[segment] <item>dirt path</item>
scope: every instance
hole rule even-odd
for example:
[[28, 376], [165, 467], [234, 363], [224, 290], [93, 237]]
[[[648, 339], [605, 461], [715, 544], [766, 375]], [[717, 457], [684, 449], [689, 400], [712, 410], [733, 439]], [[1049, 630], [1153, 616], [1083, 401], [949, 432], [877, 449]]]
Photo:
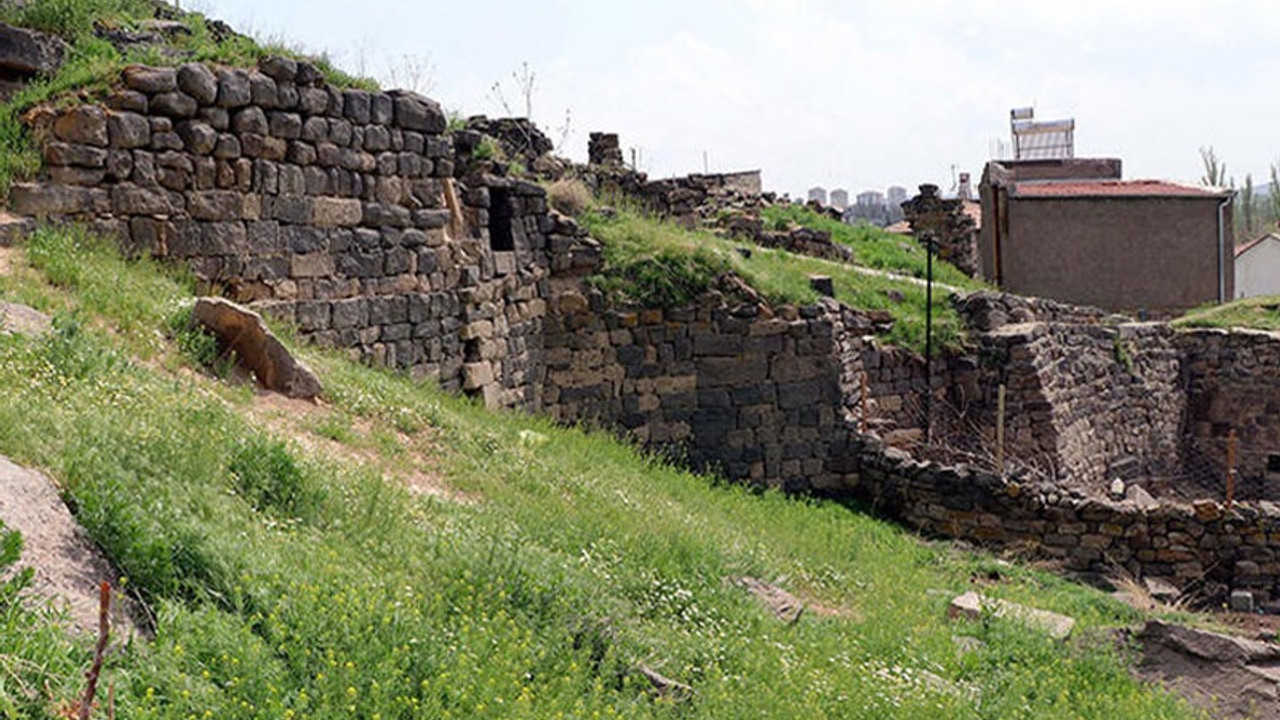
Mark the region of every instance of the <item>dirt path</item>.
[[12, 247], [0, 245], [0, 276], [11, 274], [16, 264], [18, 250]]
[[[34, 582], [31, 591], [68, 611], [72, 626], [77, 632], [96, 634], [98, 621], [98, 586], [103, 580], [119, 587], [119, 574], [78, 524], [62, 500], [53, 481], [42, 473], [24, 468], [0, 456], [0, 518], [9, 529], [20, 531], [24, 540], [24, 548], [17, 566], [35, 568]], [[130, 617], [130, 604], [126, 599], [122, 605], [117, 603], [113, 617], [116, 637], [121, 637], [120, 628], [135, 629]]]
[[[309, 451], [320, 453], [333, 459], [378, 467], [384, 476], [403, 484], [414, 493], [464, 504], [475, 502], [476, 498], [466, 495], [451, 487], [436, 470], [430, 453], [412, 448], [420, 442], [401, 433], [395, 438], [403, 453], [396, 463], [389, 462], [371, 447], [336, 441], [313, 432], [313, 428], [334, 414], [328, 406], [299, 399], [291, 399], [274, 392], [257, 392], [247, 415], [254, 423], [294, 440]], [[365, 419], [353, 418], [350, 429], [353, 436], [368, 438], [373, 425]]]
[[[922, 287], [928, 284], [926, 280], [906, 275], [855, 265], [846, 264], [846, 268], [863, 275], [877, 277], [903, 282], [911, 283]], [[933, 287], [962, 295], [966, 295], [969, 291], [959, 287], [935, 281]]]

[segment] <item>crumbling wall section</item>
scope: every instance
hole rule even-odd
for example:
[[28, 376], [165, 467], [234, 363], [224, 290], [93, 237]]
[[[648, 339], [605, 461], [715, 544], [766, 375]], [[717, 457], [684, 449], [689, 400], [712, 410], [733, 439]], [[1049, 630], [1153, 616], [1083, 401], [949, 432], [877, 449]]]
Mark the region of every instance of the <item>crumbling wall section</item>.
[[1179, 588], [1210, 603], [1224, 601], [1229, 589], [1251, 589], [1257, 602], [1266, 605], [1280, 596], [1280, 566], [1275, 538], [1280, 531], [1280, 507], [1271, 502], [1237, 503], [1229, 511], [1220, 500], [1202, 499], [1189, 503], [1156, 501], [1149, 499], [1116, 501], [1067, 492], [1052, 486], [1027, 486], [984, 471], [919, 462], [869, 437], [852, 442], [846, 452], [853, 471], [844, 492], [867, 501], [874, 509], [929, 534], [968, 539], [991, 545], [1016, 546], [1058, 560], [1065, 569], [1111, 576], [1121, 569], [1136, 578], [1155, 577], [1171, 579]]
[[914, 233], [923, 242], [932, 242], [938, 257], [951, 263], [970, 277], [976, 277], [980, 269], [980, 262], [977, 237], [978, 229], [976, 222], [964, 209], [964, 201], [960, 199], [941, 199], [936, 185], [926, 184], [919, 187], [920, 194], [902, 204], [902, 210]]

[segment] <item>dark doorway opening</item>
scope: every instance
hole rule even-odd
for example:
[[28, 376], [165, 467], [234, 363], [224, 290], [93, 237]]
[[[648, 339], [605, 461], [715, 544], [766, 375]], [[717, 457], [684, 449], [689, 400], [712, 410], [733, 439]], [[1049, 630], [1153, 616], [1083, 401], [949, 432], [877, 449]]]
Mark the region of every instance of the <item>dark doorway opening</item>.
[[513, 223], [515, 216], [515, 199], [508, 188], [490, 188], [489, 229], [491, 251], [513, 251], [515, 247], [513, 228]]

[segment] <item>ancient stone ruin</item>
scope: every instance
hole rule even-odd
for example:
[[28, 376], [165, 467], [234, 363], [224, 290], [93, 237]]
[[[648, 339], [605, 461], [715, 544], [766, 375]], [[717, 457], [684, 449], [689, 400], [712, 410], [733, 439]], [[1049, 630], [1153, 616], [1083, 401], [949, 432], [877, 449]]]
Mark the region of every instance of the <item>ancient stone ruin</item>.
[[[126, 249], [186, 264], [205, 285], [295, 324], [300, 338], [476, 396], [491, 406], [546, 413], [562, 421], [603, 425], [734, 480], [861, 500], [926, 532], [988, 542], [1033, 544], [1071, 569], [1165, 578], [1210, 598], [1243, 587], [1267, 604], [1280, 592], [1280, 508], [1267, 501], [1280, 454], [1280, 339], [1265, 333], [1177, 330], [1044, 301], [982, 292], [957, 301], [972, 347], [927, 365], [919, 355], [876, 341], [877, 316], [827, 301], [808, 307], [770, 307], [747, 295], [710, 293], [685, 308], [619, 307], [582, 280], [601, 268], [601, 248], [576, 223], [549, 210], [542, 185], [504, 175], [502, 163], [477, 155], [476, 135], [450, 134], [438, 104], [413, 93], [337, 89], [308, 63], [272, 57], [251, 70], [188, 64], [177, 68], [129, 67], [103, 103], [41, 109], [27, 115], [47, 162], [41, 177], [14, 185], [9, 202], [16, 213], [51, 220], [80, 221], [119, 238]], [[621, 166], [616, 138], [597, 136], [587, 175], [657, 204], [673, 217], [697, 222], [719, 202], [760, 203], [759, 176], [701, 176], [652, 184]], [[912, 212], [947, 247], [963, 245], [967, 227], [952, 206], [925, 195]], [[1221, 490], [1231, 429], [1241, 447], [1237, 495], [1229, 509]], [[925, 407], [944, 447], [920, 447]], [[1003, 427], [1002, 453], [993, 446]]]
[[936, 185], [926, 184], [919, 187], [920, 194], [904, 203], [902, 208], [913, 233], [919, 238], [930, 238], [938, 257], [952, 264], [971, 277], [978, 277], [980, 258], [978, 252], [977, 236], [978, 228], [973, 218], [965, 212], [963, 199], [941, 199]]

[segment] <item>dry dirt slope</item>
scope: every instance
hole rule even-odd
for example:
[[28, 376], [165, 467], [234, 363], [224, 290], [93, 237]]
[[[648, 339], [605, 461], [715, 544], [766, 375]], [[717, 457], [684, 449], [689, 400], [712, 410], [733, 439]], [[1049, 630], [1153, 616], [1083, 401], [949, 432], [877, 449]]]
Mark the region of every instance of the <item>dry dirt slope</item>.
[[[0, 457], [0, 519], [9, 529], [19, 531], [24, 539], [24, 549], [17, 566], [35, 568], [33, 592], [68, 611], [72, 626], [77, 632], [94, 633], [98, 628], [98, 586], [104, 580], [119, 588], [119, 575], [79, 525], [61, 499], [53, 481], [42, 473], [16, 465], [4, 457]], [[117, 607], [113, 617], [114, 627], [133, 627], [128, 612]]]

